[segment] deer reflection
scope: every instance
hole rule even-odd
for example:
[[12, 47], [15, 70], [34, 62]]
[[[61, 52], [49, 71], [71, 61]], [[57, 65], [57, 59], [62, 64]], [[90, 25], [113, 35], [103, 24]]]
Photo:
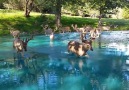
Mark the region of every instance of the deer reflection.
[[[100, 85], [97, 74], [94, 72], [93, 72], [91, 68], [93, 67], [89, 67], [88, 64], [87, 60], [83, 58], [84, 59], [75, 59], [77, 60], [73, 59], [70, 59], [69, 61], [71, 65], [72, 68], [71, 73], [76, 75], [83, 76], [83, 79], [84, 77], [86, 81], [84, 81], [85, 83], [83, 87], [84, 89], [89, 88], [87, 89], [92, 88], [93, 88], [97, 90], [98, 90]], [[87, 87], [86, 84], [88, 84], [89, 82], [90, 87]]]

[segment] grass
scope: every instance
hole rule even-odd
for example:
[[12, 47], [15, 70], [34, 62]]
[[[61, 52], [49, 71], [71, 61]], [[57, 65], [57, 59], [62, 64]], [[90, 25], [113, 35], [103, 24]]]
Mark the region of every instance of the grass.
[[[43, 32], [41, 25], [44, 24], [49, 24], [51, 28], [55, 29], [55, 19], [54, 15], [51, 15], [49, 14], [41, 16], [41, 13], [39, 13], [31, 12], [31, 17], [28, 18], [24, 17], [24, 12], [22, 11], [4, 10], [0, 10], [0, 35], [8, 35], [9, 33], [9, 32], [8, 28], [12, 27], [21, 31], [28, 32], [36, 32], [34, 31], [41, 33]], [[96, 27], [98, 22], [98, 20], [96, 17], [95, 19], [89, 18], [85, 18], [77, 16], [67, 16], [62, 15], [62, 17], [61, 22], [63, 26], [71, 26], [71, 24], [77, 24], [79, 28], [80, 27], [84, 25], [90, 25], [94, 27]], [[118, 25], [118, 27], [114, 29], [117, 30], [129, 30], [129, 20], [121, 19], [113, 19], [103, 18], [102, 21], [104, 24], [105, 25]], [[114, 30], [113, 28], [112, 30]]]

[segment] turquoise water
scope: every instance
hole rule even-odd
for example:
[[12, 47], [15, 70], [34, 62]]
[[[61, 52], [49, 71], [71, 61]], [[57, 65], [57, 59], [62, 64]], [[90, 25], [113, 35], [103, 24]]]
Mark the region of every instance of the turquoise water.
[[22, 60], [25, 62], [21, 62], [24, 66], [22, 69], [18, 64], [18, 60], [19, 60], [18, 56], [12, 46], [13, 38], [9, 36], [0, 37], [0, 90], [129, 90], [129, 32], [127, 31], [104, 31], [106, 32], [102, 32], [100, 37], [93, 42], [93, 51], [88, 51], [89, 57], [90, 58], [81, 57], [79, 58], [74, 55], [67, 52], [67, 43], [71, 40], [75, 40], [79, 41], [79, 33], [75, 33], [55, 34], [55, 38], [53, 42], [50, 42], [49, 38], [48, 36], [40, 35], [34, 37], [34, 40], [31, 40], [28, 44], [28, 50], [25, 54], [25, 58]]

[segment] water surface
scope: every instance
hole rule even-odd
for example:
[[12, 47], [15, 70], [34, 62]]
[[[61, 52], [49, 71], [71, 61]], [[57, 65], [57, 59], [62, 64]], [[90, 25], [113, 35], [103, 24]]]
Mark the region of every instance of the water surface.
[[25, 58], [21, 59], [24, 60], [24, 68], [20, 68], [20, 66], [18, 66], [18, 60], [19, 60], [18, 56], [12, 46], [13, 38], [9, 36], [0, 37], [0, 86], [1, 90], [129, 90], [129, 32], [127, 31], [106, 31], [101, 33], [100, 37], [93, 42], [93, 51], [88, 51], [88, 53], [90, 57], [89, 58], [83, 57], [76, 57], [75, 55], [67, 53], [67, 43], [71, 40], [75, 40], [79, 41], [79, 35], [78, 33], [74, 33], [56, 34], [55, 36], [55, 40], [52, 42], [50, 42], [49, 37], [44, 35], [39, 35], [34, 37], [34, 40], [31, 40], [28, 44], [28, 50], [25, 54]]

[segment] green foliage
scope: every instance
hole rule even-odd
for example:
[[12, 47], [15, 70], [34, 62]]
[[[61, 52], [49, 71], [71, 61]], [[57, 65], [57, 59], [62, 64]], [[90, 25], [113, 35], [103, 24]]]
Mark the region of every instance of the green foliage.
[[[31, 13], [31, 17], [27, 18], [26, 19], [23, 15], [24, 12], [18, 12], [18, 11], [6, 13], [3, 14], [0, 10], [0, 18], [1, 16], [0, 23], [0, 35], [5, 35], [9, 34], [9, 32], [8, 28], [12, 27], [13, 28], [21, 31], [21, 32], [25, 31], [23, 32], [29, 32], [29, 33], [33, 32], [37, 32], [41, 34], [43, 33], [43, 28], [41, 27], [42, 23], [43, 25], [48, 24], [51, 28], [55, 29], [55, 16], [53, 15], [47, 14], [49, 15], [42, 15], [41, 17], [40, 13]], [[96, 27], [98, 22], [98, 19], [85, 18], [77, 16], [62, 16], [61, 20], [62, 26], [70, 26], [71, 28], [71, 24], [77, 24], [79, 28], [80, 27], [81, 27], [85, 25], [90, 25], [94, 27]], [[118, 27], [114, 29], [111, 30], [129, 30], [129, 20], [121, 19], [113, 19], [103, 18], [102, 21], [104, 24], [105, 25], [118, 25]]]
[[125, 4], [128, 2], [125, 0], [89, 0], [91, 7], [95, 9], [100, 11], [100, 14], [110, 13], [107, 11], [112, 10], [113, 10], [117, 8], [125, 6]]
[[125, 7], [123, 10], [123, 18], [128, 19], [129, 19], [129, 7]]

